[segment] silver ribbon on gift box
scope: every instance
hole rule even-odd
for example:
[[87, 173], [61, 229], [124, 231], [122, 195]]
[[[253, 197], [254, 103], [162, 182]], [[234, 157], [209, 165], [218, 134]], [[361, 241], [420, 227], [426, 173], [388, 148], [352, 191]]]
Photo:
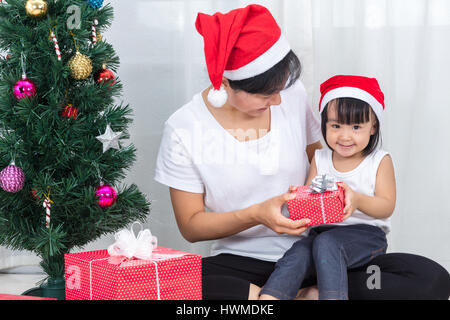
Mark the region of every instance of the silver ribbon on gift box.
[[309, 186], [310, 189], [309, 192], [314, 193], [323, 193], [327, 191], [336, 191], [338, 190], [337, 181], [335, 177], [331, 175], [327, 174], [322, 174], [324, 175], [318, 175], [312, 179], [311, 183]]

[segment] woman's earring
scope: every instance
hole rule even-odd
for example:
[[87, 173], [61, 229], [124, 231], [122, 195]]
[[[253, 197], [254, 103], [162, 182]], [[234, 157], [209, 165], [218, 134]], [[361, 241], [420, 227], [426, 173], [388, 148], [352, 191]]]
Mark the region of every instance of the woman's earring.
[[207, 98], [213, 107], [218, 108], [222, 107], [227, 102], [228, 96], [226, 91], [223, 85], [222, 84], [219, 90], [212, 88], [209, 91]]

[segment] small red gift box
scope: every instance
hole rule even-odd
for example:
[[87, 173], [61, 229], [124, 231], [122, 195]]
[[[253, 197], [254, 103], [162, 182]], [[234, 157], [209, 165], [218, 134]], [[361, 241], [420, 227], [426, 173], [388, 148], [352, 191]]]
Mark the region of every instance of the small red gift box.
[[202, 300], [201, 256], [158, 246], [152, 253], [152, 260], [129, 258], [122, 256], [112, 256], [105, 250], [76, 253], [65, 255], [66, 299], [71, 300], [194, 300]]
[[288, 201], [288, 208], [291, 220], [298, 220], [307, 218], [312, 221], [307, 226], [341, 222], [343, 221], [344, 195], [342, 187], [338, 186], [338, 190], [334, 191], [326, 191], [322, 193], [311, 193], [309, 186], [299, 186], [296, 191], [296, 198]]

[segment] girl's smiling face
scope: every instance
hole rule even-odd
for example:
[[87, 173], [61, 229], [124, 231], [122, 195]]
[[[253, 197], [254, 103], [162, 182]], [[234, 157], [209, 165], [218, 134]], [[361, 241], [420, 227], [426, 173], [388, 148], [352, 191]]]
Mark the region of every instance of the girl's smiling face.
[[369, 143], [371, 137], [375, 132], [376, 129], [375, 124], [376, 124], [375, 117], [372, 110], [370, 112], [369, 121], [362, 123], [343, 124], [338, 121], [337, 105], [336, 100], [334, 100], [328, 103], [327, 116], [328, 120], [326, 124], [326, 140], [329, 147], [335, 151], [339, 155], [346, 158], [353, 157], [358, 157], [362, 156], [363, 151]]

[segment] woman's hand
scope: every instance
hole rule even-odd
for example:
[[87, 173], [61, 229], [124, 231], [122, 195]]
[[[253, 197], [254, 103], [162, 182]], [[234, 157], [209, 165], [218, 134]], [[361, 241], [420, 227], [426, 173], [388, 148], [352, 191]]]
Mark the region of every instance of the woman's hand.
[[269, 199], [259, 204], [255, 205], [255, 215], [254, 217], [258, 223], [266, 226], [279, 234], [300, 235], [307, 229], [306, 225], [311, 221], [308, 219], [304, 219], [295, 221], [285, 217], [281, 213], [281, 208], [285, 202], [295, 198], [295, 187], [291, 186], [288, 192], [278, 196]]
[[342, 187], [344, 191], [344, 215], [343, 220], [345, 220], [351, 216], [358, 207], [359, 205], [359, 200], [358, 193], [357, 193], [350, 188], [347, 184], [343, 182], [339, 182], [338, 185]]

